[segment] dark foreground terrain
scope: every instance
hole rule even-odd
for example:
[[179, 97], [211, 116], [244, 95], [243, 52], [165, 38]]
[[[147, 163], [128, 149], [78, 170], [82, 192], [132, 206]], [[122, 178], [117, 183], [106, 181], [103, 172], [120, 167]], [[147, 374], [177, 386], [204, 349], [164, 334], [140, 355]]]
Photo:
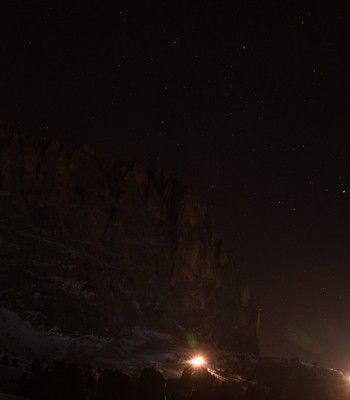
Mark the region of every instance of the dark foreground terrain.
[[335, 400], [348, 399], [350, 395], [350, 383], [343, 374], [338, 371], [326, 369], [304, 363], [299, 360], [256, 359], [250, 355], [237, 356], [231, 366], [236, 372], [221, 371], [222, 375], [203, 367], [186, 366], [179, 377], [166, 379], [159, 370], [153, 367], [146, 368], [128, 375], [119, 370], [93, 368], [88, 365], [79, 365], [58, 360], [49, 363], [44, 360], [34, 359], [30, 364], [7, 355], [1, 357], [0, 379], [0, 390], [9, 392], [32, 399], [82, 400], [123, 399], [127, 400], [145, 399], [156, 400], [170, 399], [227, 400], [232, 399], [281, 400]]

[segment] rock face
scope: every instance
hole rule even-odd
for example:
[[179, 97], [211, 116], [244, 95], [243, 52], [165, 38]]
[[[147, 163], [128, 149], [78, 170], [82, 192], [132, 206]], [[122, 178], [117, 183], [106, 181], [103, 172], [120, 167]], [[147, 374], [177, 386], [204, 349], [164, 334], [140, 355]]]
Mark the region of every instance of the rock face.
[[53, 329], [73, 336], [93, 332], [100, 335], [121, 335], [134, 325], [182, 336], [187, 329], [195, 329], [200, 335], [232, 350], [258, 352], [257, 329], [257, 314], [247, 287], [229, 252], [216, 237], [206, 208], [188, 193], [185, 187], [162, 170], [147, 170], [136, 164], [127, 165], [95, 153], [90, 146], [84, 145], [70, 152], [60, 141], [38, 141], [27, 137], [2, 123], [0, 132], [0, 303], [40, 329]]

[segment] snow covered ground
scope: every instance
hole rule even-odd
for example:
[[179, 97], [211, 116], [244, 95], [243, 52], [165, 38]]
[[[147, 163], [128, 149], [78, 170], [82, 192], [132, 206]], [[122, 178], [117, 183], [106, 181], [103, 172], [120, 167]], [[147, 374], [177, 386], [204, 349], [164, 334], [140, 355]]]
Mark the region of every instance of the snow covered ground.
[[136, 327], [128, 333], [118, 338], [107, 338], [90, 335], [76, 337], [64, 336], [54, 327], [48, 331], [36, 332], [28, 321], [24, 321], [15, 313], [0, 307], [0, 335], [1, 349], [6, 349], [20, 357], [31, 359], [38, 357], [46, 359], [64, 359], [83, 363], [86, 362], [96, 366], [120, 369], [132, 375], [146, 367], [155, 366], [167, 377], [174, 377], [179, 376], [188, 363], [188, 360], [198, 354], [208, 354], [214, 352], [208, 346], [190, 350], [186, 344], [170, 335]]
[[[251, 354], [244, 354], [238, 355], [216, 349], [208, 343], [203, 343], [192, 349], [188, 346], [185, 340], [179, 340], [171, 335], [135, 327], [124, 335], [116, 338], [111, 338], [89, 335], [73, 337], [62, 335], [56, 327], [46, 331], [35, 331], [29, 321], [24, 321], [15, 313], [0, 307], [0, 356], [3, 348], [21, 359], [30, 362], [36, 357], [47, 360], [60, 359], [83, 364], [87, 363], [95, 367], [115, 369], [120, 369], [131, 376], [136, 375], [144, 368], [153, 366], [162, 372], [164, 378], [172, 378], [179, 377], [191, 358], [200, 355], [205, 358], [207, 369], [220, 380], [240, 382], [244, 381], [243, 377], [254, 376], [254, 371], [265, 369], [264, 364], [268, 369], [275, 364], [280, 367], [290, 369], [290, 371], [307, 370], [314, 367], [299, 360], [259, 359]], [[333, 374], [343, 378], [342, 372], [330, 369], [315, 369], [315, 374]]]

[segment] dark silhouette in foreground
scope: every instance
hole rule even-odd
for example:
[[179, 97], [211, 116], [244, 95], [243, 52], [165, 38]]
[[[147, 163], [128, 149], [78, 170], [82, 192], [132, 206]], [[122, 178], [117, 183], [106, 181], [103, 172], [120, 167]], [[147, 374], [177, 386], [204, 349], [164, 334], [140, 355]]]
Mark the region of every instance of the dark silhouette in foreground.
[[174, 379], [165, 379], [161, 372], [152, 367], [143, 369], [139, 374], [131, 377], [119, 370], [105, 369], [101, 370], [87, 365], [78, 365], [74, 363], [68, 363], [63, 360], [55, 360], [50, 363], [35, 358], [29, 366], [25, 361], [12, 358], [7, 355], [0, 358], [0, 392], [11, 392], [33, 400], [118, 400], [182, 400], [186, 399], [201, 400], [276, 400], [280, 399], [291, 400], [336, 400], [347, 399], [350, 394], [350, 387], [348, 382], [342, 374], [336, 371], [305, 364], [298, 360], [277, 360], [273, 359], [257, 360], [234, 365], [242, 379], [225, 378], [225, 372], [222, 371], [223, 378], [219, 379], [209, 372], [206, 368], [189, 366], [183, 370], [181, 377]]

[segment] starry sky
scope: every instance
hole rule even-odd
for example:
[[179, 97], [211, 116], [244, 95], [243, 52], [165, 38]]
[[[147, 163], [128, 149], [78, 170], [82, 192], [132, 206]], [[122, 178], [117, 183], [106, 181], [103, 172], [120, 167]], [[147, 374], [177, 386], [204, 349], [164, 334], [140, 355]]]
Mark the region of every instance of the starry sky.
[[161, 5], [132, 7], [115, 1], [111, 8], [100, 5], [90, 6], [85, 2], [28, 2], [3, 0], [0, 4], [0, 117], [15, 123], [26, 133], [40, 137], [55, 137], [72, 144], [89, 142], [98, 149], [122, 159], [137, 159], [148, 165], [168, 168], [209, 206], [219, 234], [231, 249], [240, 268], [245, 271], [255, 300], [261, 309], [260, 341], [262, 356], [299, 357], [307, 361], [350, 370], [350, 179], [348, 138], [350, 117], [349, 86], [350, 59], [349, 55], [350, 15], [343, 9], [332, 4], [325, 8], [298, 3], [246, 1], [201, 3], [165, 2]]

